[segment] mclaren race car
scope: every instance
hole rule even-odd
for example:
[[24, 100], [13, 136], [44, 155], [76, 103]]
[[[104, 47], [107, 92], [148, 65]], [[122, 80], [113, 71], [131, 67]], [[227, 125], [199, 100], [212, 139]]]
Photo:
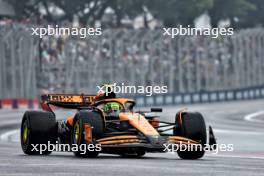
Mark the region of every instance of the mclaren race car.
[[[23, 152], [28, 155], [41, 154], [49, 154], [53, 152], [47, 149], [43, 152], [33, 149], [39, 144], [67, 144], [71, 146], [77, 146], [94, 144], [101, 149], [83, 152], [78, 148], [73, 151], [76, 156], [83, 157], [97, 157], [99, 153], [117, 154], [126, 157], [138, 157], [142, 156], [147, 152], [168, 152], [169, 146], [192, 145], [198, 145], [199, 147], [192, 151], [186, 150], [177, 150], [179, 157], [185, 159], [197, 159], [203, 157], [205, 152], [204, 147], [207, 141], [206, 128], [203, 116], [197, 112], [192, 112], [182, 111], [177, 113], [174, 120], [171, 122], [162, 121], [159, 116], [163, 109], [158, 108], [151, 108], [151, 111], [134, 111], [135, 102], [131, 99], [117, 97], [114, 93], [108, 94], [104, 93], [99, 95], [80, 95], [58, 94], [47, 94], [41, 96], [41, 103], [42, 111], [26, 111], [23, 116], [21, 127], [21, 144]], [[54, 111], [51, 106], [76, 110], [75, 116], [66, 117], [64, 120], [57, 120]], [[211, 128], [210, 129], [210, 141], [215, 141]]]

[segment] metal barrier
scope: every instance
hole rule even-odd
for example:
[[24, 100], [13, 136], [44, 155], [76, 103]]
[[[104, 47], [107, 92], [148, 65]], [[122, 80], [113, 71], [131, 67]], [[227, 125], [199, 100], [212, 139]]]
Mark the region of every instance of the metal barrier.
[[211, 91], [195, 93], [170, 94], [160, 95], [154, 95], [149, 97], [145, 96], [140, 96], [130, 97], [133, 98], [136, 102], [138, 107], [156, 106], [173, 105], [187, 104], [204, 103], [216, 102], [231, 101], [242, 100], [257, 99], [264, 98], [264, 86], [262, 87], [256, 87], [243, 89], [239, 89], [222, 91]]
[[[37, 97], [40, 93], [47, 92], [74, 93], [94, 93], [98, 90], [96, 86], [105, 83], [123, 83], [134, 86], [167, 85], [170, 93], [162, 98], [176, 103], [180, 97], [175, 99], [174, 94], [181, 97], [182, 101], [199, 102], [205, 98], [207, 92], [210, 102], [212, 97], [217, 100], [221, 100], [217, 97], [223, 97], [221, 92], [226, 92], [260, 86], [264, 86], [264, 32], [263, 27], [238, 31], [232, 36], [223, 36], [216, 39], [202, 36], [179, 36], [173, 39], [163, 36], [161, 30], [134, 30], [122, 29], [104, 30], [102, 36], [90, 37], [83, 39], [68, 37], [63, 38], [51, 37], [45, 37], [41, 40], [32, 37], [25, 26], [15, 25], [0, 27], [0, 98], [25, 98], [29, 99]], [[151, 101], [144, 97], [144, 101]], [[157, 99], [155, 95], [153, 102]], [[169, 96], [174, 98], [166, 98]]]
[[0, 109], [39, 109], [39, 101], [36, 99], [0, 99]]

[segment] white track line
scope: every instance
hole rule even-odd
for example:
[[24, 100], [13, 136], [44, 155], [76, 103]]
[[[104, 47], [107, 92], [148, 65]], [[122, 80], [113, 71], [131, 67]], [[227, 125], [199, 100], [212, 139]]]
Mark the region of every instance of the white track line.
[[233, 134], [248, 135], [263, 135], [264, 133], [262, 132], [248, 131], [235, 130], [221, 129], [213, 129], [213, 131], [217, 133], [228, 134]]
[[246, 156], [242, 155], [237, 154], [239, 155], [237, 155], [233, 154], [235, 155], [225, 154], [205, 154], [205, 156], [212, 157], [216, 157], [231, 158], [235, 158], [250, 159], [262, 159], [263, 161], [264, 157], [263, 155], [263, 157], [261, 156], [252, 156], [244, 155]]
[[263, 114], [264, 114], [264, 111], [257, 111], [259, 112], [252, 113], [245, 116], [244, 118], [246, 121], [255, 122], [264, 122], [264, 121], [263, 121], [253, 118], [259, 116]]
[[18, 133], [20, 133], [20, 130], [15, 129], [17, 130], [12, 130], [4, 133], [0, 136], [0, 140], [4, 141], [8, 141], [11, 137], [12, 136]]

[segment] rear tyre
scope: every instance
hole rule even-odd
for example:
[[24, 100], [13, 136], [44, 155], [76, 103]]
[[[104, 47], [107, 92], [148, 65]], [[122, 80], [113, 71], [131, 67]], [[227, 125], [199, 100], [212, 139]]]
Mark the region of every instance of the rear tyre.
[[[103, 118], [100, 112], [94, 111], [80, 111], [75, 115], [71, 136], [72, 145], [78, 146], [78, 149], [74, 151], [75, 156], [81, 157], [85, 157], [94, 158], [98, 156], [99, 152], [99, 148], [96, 147], [96, 143], [95, 139], [102, 136], [104, 132], [104, 123]], [[92, 128], [92, 137], [93, 139], [91, 143], [95, 148], [91, 150], [93, 150], [94, 151], [89, 150], [83, 151], [80, 146], [86, 144], [84, 145], [88, 145], [90, 144], [86, 142], [85, 137], [85, 131], [84, 126], [85, 124], [89, 124]]]
[[202, 147], [197, 149], [199, 150], [191, 151], [182, 151], [178, 150], [177, 152], [179, 157], [183, 159], [197, 159], [202, 158], [205, 152], [204, 150], [204, 146], [206, 143], [206, 127], [205, 122], [203, 117], [200, 113], [196, 112], [194, 113], [186, 112], [182, 112], [181, 115], [178, 112], [176, 115], [176, 124], [179, 124], [175, 127], [174, 131], [174, 135], [176, 135], [184, 137], [191, 139], [195, 141], [199, 141]]
[[[30, 155], [47, 155], [51, 153], [53, 151], [48, 151], [48, 143], [53, 144], [55, 144], [57, 137], [57, 130], [56, 119], [54, 115], [50, 112], [36, 111], [26, 111], [23, 116], [21, 126], [21, 132], [20, 136], [21, 146], [24, 153]], [[41, 152], [40, 151], [40, 144], [45, 144], [46, 146], [46, 150]], [[37, 146], [36, 149], [32, 146]], [[38, 149], [38, 151], [35, 150]]]

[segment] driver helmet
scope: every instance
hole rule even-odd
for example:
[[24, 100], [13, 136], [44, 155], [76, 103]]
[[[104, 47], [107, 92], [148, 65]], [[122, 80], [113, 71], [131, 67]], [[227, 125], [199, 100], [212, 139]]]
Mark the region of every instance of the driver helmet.
[[119, 104], [120, 103], [112, 102], [110, 103], [105, 104], [104, 108], [103, 106], [103, 111], [108, 115], [115, 115], [119, 114], [121, 108]]

